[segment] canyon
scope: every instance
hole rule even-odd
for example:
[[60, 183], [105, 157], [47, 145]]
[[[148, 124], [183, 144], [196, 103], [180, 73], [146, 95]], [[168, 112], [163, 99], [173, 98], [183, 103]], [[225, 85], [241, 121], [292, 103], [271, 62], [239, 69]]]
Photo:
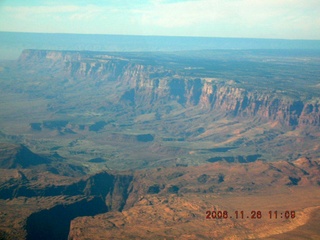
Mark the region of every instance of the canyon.
[[[217, 79], [209, 76], [203, 77], [195, 73], [191, 74], [186, 71], [179, 75], [181, 69], [173, 70], [170, 66], [168, 70], [163, 66], [152, 65], [147, 59], [133, 59], [99, 53], [63, 52], [56, 51], [24, 50], [18, 61], [24, 66], [43, 64], [52, 71], [56, 67], [61, 70], [69, 78], [74, 79], [99, 82], [108, 81], [113, 81], [115, 85], [129, 89], [121, 96], [120, 100], [125, 100], [143, 108], [152, 109], [152, 105], [158, 101], [168, 101], [173, 98], [181, 105], [185, 107], [190, 107], [195, 106], [199, 108], [204, 112], [213, 111], [211, 110], [222, 112], [226, 115], [249, 118], [256, 117], [263, 120], [280, 122], [282, 125], [291, 127], [308, 126], [320, 126], [320, 112], [318, 99], [309, 95], [308, 98], [301, 94], [293, 97], [284, 93], [279, 93], [270, 87], [258, 92], [257, 89], [251, 91], [246, 89], [244, 84], [238, 83], [233, 80]], [[200, 74], [206, 74], [205, 70]]]
[[[35, 50], [25, 50], [16, 62], [3, 71], [3, 76], [14, 73], [14, 80], [3, 81], [4, 96], [11, 100], [12, 94], [20, 96], [15, 101], [28, 101], [30, 106], [19, 110], [23, 116], [15, 114], [17, 118], [23, 118], [24, 125], [11, 118], [11, 124], [3, 125], [2, 129], [5, 138], [10, 138], [10, 133], [21, 138], [20, 142], [37, 151], [49, 153], [57, 147], [57, 153], [66, 158], [83, 159], [90, 159], [99, 157], [103, 159], [121, 159], [122, 164], [117, 161], [111, 161], [107, 164], [110, 169], [123, 169], [125, 164], [130, 169], [158, 165], [159, 158], [164, 160], [161, 164], [174, 164], [179, 157], [179, 163], [191, 165], [201, 164], [214, 157], [235, 158], [246, 158], [251, 155], [259, 155], [260, 159], [275, 160], [294, 160], [302, 156], [319, 158], [319, 130], [320, 122], [318, 70], [319, 59], [310, 51], [225, 50], [158, 53], [117, 53]], [[41, 144], [46, 135], [51, 135], [50, 144]], [[140, 146], [149, 149], [147, 153], [139, 150]], [[214, 151], [225, 147], [229, 150], [224, 152]], [[32, 134], [32, 144], [28, 142], [28, 134]], [[122, 154], [121, 148], [126, 148], [129, 154]], [[27, 116], [29, 112], [35, 112], [33, 116]]]
[[[319, 218], [320, 152], [320, 97], [319, 93], [320, 59], [318, 50], [209, 50], [165, 52], [110, 52], [43, 50], [25, 49], [17, 60], [0, 62], [0, 177], [0, 239], [198, 239], [279, 239], [301, 234], [311, 238], [320, 234], [315, 221]], [[220, 217], [208, 216], [207, 211], [224, 214]]]
[[[99, 239], [103, 238], [124, 239], [154, 239], [170, 238], [209, 239], [213, 236], [217, 239], [253, 239], [269, 237], [278, 234], [288, 232], [313, 220], [309, 219], [310, 215], [319, 211], [320, 162], [306, 158], [301, 158], [293, 162], [281, 161], [272, 163], [260, 160], [252, 163], [234, 163], [218, 162], [192, 167], [160, 167], [155, 169], [121, 172], [117, 171], [103, 171], [95, 174], [78, 177], [62, 176], [39, 168], [1, 169], [0, 199], [1, 211], [1, 232], [6, 239]], [[268, 214], [269, 210], [283, 212], [288, 210], [296, 212], [294, 218], [271, 219]], [[206, 211], [228, 211], [228, 218], [208, 219]], [[245, 212], [245, 219], [237, 219], [235, 213], [238, 209]], [[263, 218], [252, 218], [252, 210], [263, 212]]]

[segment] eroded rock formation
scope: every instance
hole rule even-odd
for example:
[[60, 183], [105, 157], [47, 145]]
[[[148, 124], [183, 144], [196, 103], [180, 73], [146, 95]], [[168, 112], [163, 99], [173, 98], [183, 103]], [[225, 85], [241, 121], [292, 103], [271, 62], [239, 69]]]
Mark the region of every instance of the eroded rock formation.
[[144, 106], [149, 109], [152, 104], [160, 101], [164, 102], [173, 99], [185, 107], [196, 106], [205, 111], [218, 111], [223, 112], [227, 115], [235, 117], [250, 118], [254, 117], [260, 119], [270, 121], [276, 121], [285, 126], [291, 127], [304, 126], [320, 126], [320, 105], [318, 99], [306, 100], [288, 96], [269, 89], [262, 91], [250, 90], [232, 80], [217, 79], [212, 76], [202, 77], [184, 76], [173, 70], [159, 65], [154, 66], [147, 62], [139, 61], [105, 53], [82, 52], [46, 51], [42, 50], [25, 50], [21, 55], [19, 61], [22, 66], [39, 65], [46, 63], [46, 67], [51, 67], [51, 72], [55, 67], [71, 78], [97, 82], [110, 81], [114, 81], [116, 86], [121, 86], [124, 90], [122, 97], [118, 100], [126, 100], [138, 106]]

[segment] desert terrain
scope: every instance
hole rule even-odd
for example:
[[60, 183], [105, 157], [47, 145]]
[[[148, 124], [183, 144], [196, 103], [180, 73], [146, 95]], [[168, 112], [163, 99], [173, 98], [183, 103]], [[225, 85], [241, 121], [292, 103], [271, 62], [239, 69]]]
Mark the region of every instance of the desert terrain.
[[17, 60], [0, 61], [0, 239], [214, 239], [319, 239], [320, 233], [317, 223], [320, 215], [320, 97], [319, 92], [320, 56], [318, 51], [298, 50], [224, 50], [160, 52], [107, 52], [25, 49]]

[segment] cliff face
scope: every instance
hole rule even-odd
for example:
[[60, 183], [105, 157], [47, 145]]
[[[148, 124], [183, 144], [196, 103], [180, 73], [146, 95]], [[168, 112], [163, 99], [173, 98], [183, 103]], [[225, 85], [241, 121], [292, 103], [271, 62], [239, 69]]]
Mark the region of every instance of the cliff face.
[[[223, 111], [226, 115], [249, 118], [256, 117], [271, 121], [277, 121], [283, 125], [292, 127], [312, 125], [313, 126], [320, 126], [320, 105], [318, 101], [306, 102], [296, 99], [286, 97], [269, 92], [258, 92], [254, 90], [248, 90], [243, 87], [239, 87], [232, 81], [220, 81], [215, 79], [201, 78], [183, 78], [171, 72], [146, 66], [130, 64], [124, 67], [124, 73], [117, 77], [118, 83], [123, 84], [131, 88], [125, 93], [130, 96], [130, 100], [138, 105], [152, 104], [158, 101], [166, 101], [175, 100], [182, 105], [186, 107], [191, 106], [197, 106], [205, 111]], [[154, 76], [160, 76], [159, 78]]]
[[132, 175], [111, 175], [106, 172], [102, 172], [102, 173], [94, 175], [86, 180], [85, 179], [86, 185], [83, 191], [87, 196], [97, 196], [102, 197], [105, 201], [105, 203], [109, 210], [121, 211], [126, 203], [127, 198], [129, 194], [131, 181], [132, 181], [133, 177]]
[[[284, 96], [277, 96], [271, 93], [260, 93], [248, 90], [242, 87], [237, 87], [227, 82], [220, 82], [203, 79], [157, 79], [143, 78], [136, 81], [133, 87], [136, 101], [152, 103], [158, 100], [167, 100], [174, 99], [184, 106], [197, 106], [206, 111], [222, 111], [231, 116], [249, 118], [256, 117], [271, 121], [277, 121], [286, 126], [294, 126], [292, 127], [307, 125], [320, 126], [320, 119], [319, 102], [304, 102], [298, 99], [289, 99]], [[131, 79], [135, 79], [134, 75]]]
[[219, 111], [224, 113], [229, 116], [245, 118], [255, 118], [278, 122], [284, 126], [294, 127], [301, 126], [320, 126], [319, 99], [308, 102], [302, 101], [298, 98], [287, 97], [283, 94], [275, 93], [275, 91], [257, 91], [245, 88], [247, 86], [241, 86], [233, 81], [224, 81], [212, 78], [201, 78], [189, 76], [183, 76], [172, 70], [166, 68], [160, 65], [151, 66], [147, 61], [143, 63], [124, 58], [101, 53], [79, 52], [42, 51], [38, 50], [25, 50], [22, 54], [19, 61], [28, 63], [33, 62], [41, 63], [46, 62], [56, 66], [62, 66], [63, 71], [68, 77], [93, 81], [115, 81], [115, 86], [122, 87], [127, 90], [119, 100], [127, 100], [136, 105], [149, 107], [156, 102], [176, 101], [185, 107], [196, 106], [205, 111]]
[[50, 185], [46, 182], [40, 182], [35, 186], [33, 182], [34, 174], [26, 177], [21, 171], [16, 177], [2, 183], [1, 182], [0, 199], [10, 199], [23, 196], [24, 197], [32, 197], [36, 196], [51, 197], [63, 195], [68, 196], [97, 197], [103, 199], [108, 210], [115, 210], [117, 211], [122, 210], [125, 204], [131, 188], [132, 175], [115, 175], [103, 172], [90, 176], [78, 181], [75, 179], [73, 183], [69, 183], [65, 185]]

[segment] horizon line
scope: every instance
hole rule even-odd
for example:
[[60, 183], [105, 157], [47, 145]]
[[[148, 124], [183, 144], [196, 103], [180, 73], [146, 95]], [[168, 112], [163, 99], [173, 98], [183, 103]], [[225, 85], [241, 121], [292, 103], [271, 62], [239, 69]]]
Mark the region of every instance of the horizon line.
[[244, 39], [265, 40], [273, 40], [294, 41], [320, 41], [320, 39], [302, 39], [296, 38], [298, 39], [282, 38], [268, 38], [248, 37], [227, 37], [207, 36], [189, 36], [169, 35], [157, 35], [137, 34], [122, 34], [102, 33], [72, 33], [52, 32], [26, 32], [8, 31], [4, 31], [0, 30], [0, 33], [8, 33], [29, 34], [47, 34], [68, 35], [101, 35], [120, 36], [141, 37], [164, 37], [171, 38], [169, 37], [180, 38], [202, 38], [223, 39]]

